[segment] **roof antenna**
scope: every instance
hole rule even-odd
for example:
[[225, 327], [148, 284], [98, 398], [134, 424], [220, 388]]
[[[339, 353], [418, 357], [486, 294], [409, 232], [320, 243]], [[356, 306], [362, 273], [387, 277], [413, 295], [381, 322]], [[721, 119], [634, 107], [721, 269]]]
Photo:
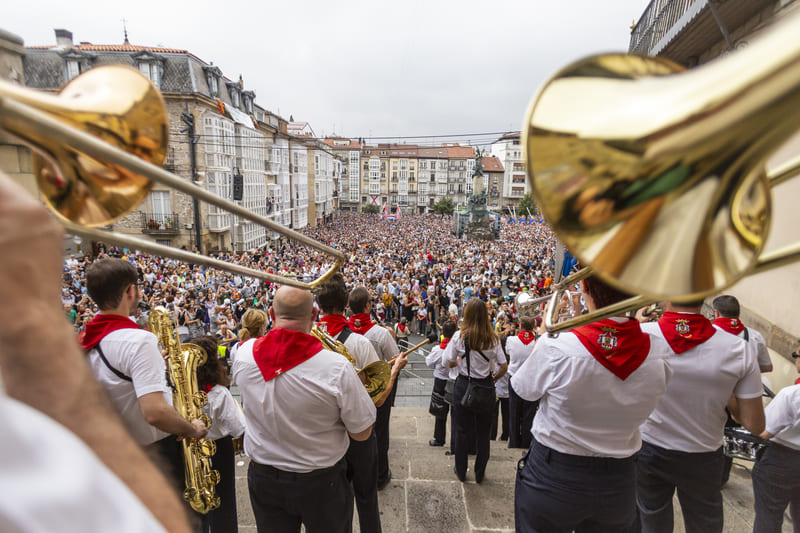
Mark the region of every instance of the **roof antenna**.
[[130, 44], [128, 38], [126, 22], [126, 19], [124, 18], [122, 19], [124, 31], [124, 43], [122, 44]]

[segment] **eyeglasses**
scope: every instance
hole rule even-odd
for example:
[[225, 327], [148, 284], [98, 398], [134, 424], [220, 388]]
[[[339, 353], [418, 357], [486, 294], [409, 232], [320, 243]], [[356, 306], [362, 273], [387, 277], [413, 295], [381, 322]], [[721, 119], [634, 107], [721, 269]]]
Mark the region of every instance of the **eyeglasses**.
[[800, 354], [796, 353], [792, 353], [791, 356], [795, 359], [800, 358]]

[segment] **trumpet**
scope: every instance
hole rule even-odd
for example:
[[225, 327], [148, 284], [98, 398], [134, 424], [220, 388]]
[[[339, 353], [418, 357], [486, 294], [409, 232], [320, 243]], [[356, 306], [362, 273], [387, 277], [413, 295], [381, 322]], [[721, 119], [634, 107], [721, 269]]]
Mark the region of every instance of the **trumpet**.
[[[168, 139], [167, 114], [163, 98], [150, 81], [133, 68], [122, 65], [106, 65], [94, 68], [72, 80], [55, 95], [39, 92], [0, 80], [0, 129], [34, 150], [34, 172], [42, 199], [57, 217], [67, 232], [91, 240], [97, 240], [259, 279], [314, 291], [339, 269], [346, 259], [341, 252], [249, 211], [159, 167], [165, 157]], [[114, 222], [134, 210], [150, 191], [154, 183], [159, 183], [220, 208], [332, 257], [333, 265], [317, 279], [309, 283], [264, 272], [163, 245], [130, 235], [96, 229]]]
[[522, 141], [532, 193], [550, 227], [586, 268], [562, 281], [563, 288], [594, 274], [619, 289], [639, 296], [556, 325], [553, 315], [562, 290], [554, 292], [545, 322], [548, 331], [559, 331], [660, 301], [693, 302], [723, 290], [744, 277], [799, 260], [800, 242], [764, 254], [772, 216], [770, 195], [772, 187], [794, 176], [800, 169], [800, 156], [769, 172], [765, 162], [796, 132], [800, 111], [800, 12], [776, 23], [774, 28], [747, 48], [690, 71], [664, 59], [618, 54], [595, 55], [567, 66], [550, 79], [532, 100], [523, 124]]

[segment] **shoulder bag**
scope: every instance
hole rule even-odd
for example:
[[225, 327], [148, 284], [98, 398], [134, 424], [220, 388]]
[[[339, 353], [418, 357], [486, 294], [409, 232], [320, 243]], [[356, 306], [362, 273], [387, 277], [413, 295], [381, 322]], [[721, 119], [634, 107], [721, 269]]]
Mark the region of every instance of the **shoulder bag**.
[[[468, 374], [468, 384], [464, 395], [461, 400], [461, 407], [480, 413], [490, 412], [494, 407], [496, 402], [495, 387], [478, 380], [473, 381], [471, 376], [470, 365], [470, 349], [465, 338], [465, 356], [467, 364]], [[489, 359], [478, 349], [478, 353], [489, 363]]]

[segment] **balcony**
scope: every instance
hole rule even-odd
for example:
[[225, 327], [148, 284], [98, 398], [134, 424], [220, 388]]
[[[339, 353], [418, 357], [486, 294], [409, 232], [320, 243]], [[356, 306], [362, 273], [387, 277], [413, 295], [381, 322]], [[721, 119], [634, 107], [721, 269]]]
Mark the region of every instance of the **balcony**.
[[[652, 0], [632, 30], [629, 48], [629, 52], [653, 56], [661, 56], [688, 67], [696, 65], [701, 55], [708, 51], [717, 44], [725, 41], [720, 26], [707, 0]], [[714, 2], [714, 6], [725, 29], [729, 35], [748, 22], [761, 11], [771, 6], [776, 2], [767, 0], [729, 0], [722, 2]]]
[[142, 233], [157, 235], [173, 235], [180, 232], [179, 215], [175, 214], [164, 215], [163, 213], [154, 213], [140, 212], [140, 217]]

